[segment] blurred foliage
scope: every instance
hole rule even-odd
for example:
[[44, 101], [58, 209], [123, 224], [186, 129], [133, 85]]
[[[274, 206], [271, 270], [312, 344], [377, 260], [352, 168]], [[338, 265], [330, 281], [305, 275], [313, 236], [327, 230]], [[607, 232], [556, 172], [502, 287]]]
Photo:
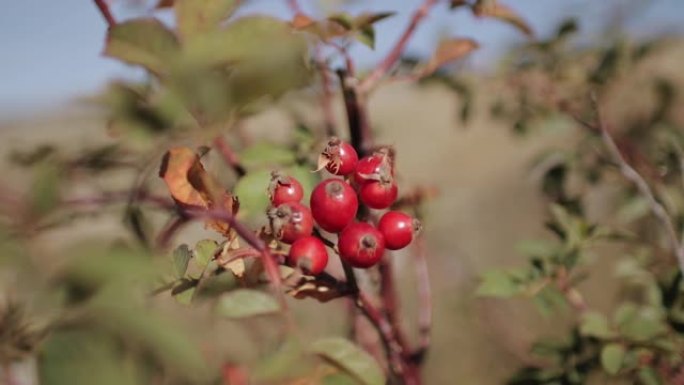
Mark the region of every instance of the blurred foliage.
[[[677, 78], [670, 79], [649, 69], [649, 57], [668, 46], [666, 40], [633, 42], [619, 36], [602, 47], [579, 47], [572, 42], [580, 23], [570, 19], [561, 24], [550, 39], [523, 45], [513, 50], [501, 69], [507, 85], [490, 108], [491, 115], [508, 123], [513, 133], [523, 136], [537, 136], [560, 127], [578, 130], [578, 140], [540, 154], [532, 166], [541, 173], [540, 190], [550, 204], [550, 219], [545, 225], [557, 240], [527, 241], [519, 249], [530, 260], [526, 267], [484, 272], [478, 293], [484, 296], [504, 298], [523, 296], [531, 298], [546, 315], [560, 310], [573, 321], [565, 340], [550, 342], [543, 340], [533, 346], [531, 353], [544, 359], [544, 364], [527, 366], [510, 379], [511, 384], [585, 384], [600, 379], [622, 378], [626, 383], [653, 384], [676, 383], [684, 366], [681, 353], [684, 346], [678, 319], [684, 294], [678, 265], [662, 222], [654, 213], [654, 206], [625, 174], [624, 162], [633, 168], [654, 192], [656, 201], [665, 207], [665, 217], [680, 231], [684, 213], [682, 185], [684, 178], [682, 166], [683, 122], [676, 116], [674, 107], [679, 101]], [[616, 252], [620, 250], [614, 263], [615, 277], [621, 287], [613, 309], [607, 313], [591, 307], [593, 293], [581, 291], [581, 282], [596, 273], [592, 267], [597, 259]], [[607, 201], [612, 203], [600, 220], [587, 209], [592, 192], [606, 191], [606, 186], [612, 186]], [[617, 159], [607, 146], [612, 138], [623, 159]]]
[[[108, 114], [109, 132], [116, 141], [72, 152], [48, 144], [10, 154], [11, 162], [30, 171], [29, 183], [1, 187], [0, 263], [3, 293], [0, 303], [0, 365], [35, 358], [41, 384], [353, 384], [380, 385], [398, 380], [387, 376], [384, 362], [347, 338], [327, 336], [312, 342], [292, 330], [282, 299], [274, 296], [262, 252], [238, 236], [234, 218], [256, 231], [254, 236], [274, 253], [281, 264], [286, 253], [264, 226], [271, 170], [277, 169], [300, 180], [307, 197], [319, 178], [312, 157], [328, 133], [305, 114], [292, 112], [292, 128], [285, 139], [251, 143], [242, 121], [277, 104], [283, 96], [296, 95], [298, 101], [320, 91], [314, 71], [320, 44], [336, 53], [319, 64], [326, 66], [343, 56], [352, 43], [375, 47], [375, 24], [394, 16], [394, 12], [358, 13], [335, 12], [316, 20], [299, 12], [289, 21], [263, 16], [236, 16], [239, 0], [161, 0], [156, 7], [171, 9], [176, 19], [170, 26], [154, 17], [135, 18], [109, 28], [104, 55], [143, 69], [148, 77], [140, 82], [115, 82], [97, 101]], [[539, 358], [512, 375], [509, 384], [585, 384], [596, 378], [648, 385], [672, 382], [683, 370], [684, 300], [682, 278], [647, 198], [620, 175], [620, 167], [605, 149], [589, 94], [595, 95], [604, 105], [618, 149], [653, 189], [679, 232], [684, 222], [682, 121], [676, 114], [680, 87], [673, 79], [641, 69], [653, 54], [667, 47], [663, 39], [637, 43], [619, 37], [602, 47], [578, 47], [572, 42], [581, 24], [569, 19], [549, 39], [530, 41], [513, 50], [500, 69], [505, 84], [487, 110], [522, 137], [564, 127], [583, 127], [576, 143], [541, 153], [532, 166], [543, 173], [539, 187], [550, 208], [546, 226], [552, 237], [520, 243], [518, 251], [528, 259], [523, 266], [484, 272], [477, 295], [498, 298], [529, 297], [544, 316], [558, 313], [572, 320], [563, 337], [538, 339], [530, 353]], [[480, 47], [474, 39], [451, 37], [443, 39], [428, 60], [405, 57], [390, 79], [442, 85], [459, 96], [458, 120], [469, 123], [477, 106], [478, 81], [448, 67]], [[123, 207], [121, 218], [129, 234], [74, 243], [49, 252], [36, 246], [43, 232], [89, 215], [103, 214], [110, 203]], [[326, 302], [349, 293], [331, 276], [312, 277], [288, 266], [278, 266], [284, 296]], [[615, 252], [615, 277], [621, 288], [614, 309], [593, 309], [579, 285], [590, 277], [596, 256]], [[535, 35], [527, 22], [511, 8], [495, 0], [451, 0], [449, 8], [505, 22], [531, 39]], [[588, 193], [612, 184], [610, 220], [597, 219], [587, 211]], [[198, 217], [212, 232], [208, 238], [169, 247], [174, 233]], [[207, 138], [224, 138], [232, 154], [220, 154], [241, 161], [229, 176], [221, 175], [212, 162], [218, 156]], [[103, 179], [120, 177], [130, 184], [128, 191], [110, 191]]]

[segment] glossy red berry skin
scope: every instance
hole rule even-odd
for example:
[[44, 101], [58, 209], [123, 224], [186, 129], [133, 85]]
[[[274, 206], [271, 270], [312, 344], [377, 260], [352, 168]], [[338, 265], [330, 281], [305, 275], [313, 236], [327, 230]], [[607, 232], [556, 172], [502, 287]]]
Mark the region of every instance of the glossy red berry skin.
[[324, 271], [327, 265], [329, 257], [325, 246], [320, 239], [313, 236], [307, 236], [297, 239], [291, 246], [288, 257], [288, 261], [291, 265], [300, 267], [306, 272], [315, 275], [319, 274]]
[[367, 223], [357, 222], [349, 225], [342, 231], [338, 239], [338, 247], [341, 257], [353, 267], [362, 268], [367, 268], [372, 266], [379, 262], [385, 250], [385, 244], [384, 239], [379, 230]]
[[274, 171], [269, 190], [270, 199], [273, 206], [278, 206], [284, 203], [291, 202], [300, 202], [304, 194], [302, 186], [298, 180], [292, 177], [282, 175]]
[[311, 236], [313, 229], [313, 219], [312, 214], [309, 208], [297, 202], [287, 202], [269, 210], [267, 214], [275, 237], [284, 243], [291, 244], [302, 237]]
[[340, 232], [350, 223], [354, 220], [358, 209], [358, 199], [356, 193], [352, 187], [341, 179], [328, 179], [318, 184], [314, 189], [311, 195], [310, 205], [313, 216], [316, 222], [323, 230], [334, 233]]
[[327, 159], [325, 167], [330, 173], [343, 176], [349, 175], [355, 171], [358, 161], [358, 155], [354, 148], [348, 143], [335, 138], [331, 138], [322, 154], [323, 157]]
[[396, 201], [398, 194], [398, 188], [395, 182], [386, 183], [375, 181], [370, 181], [363, 184], [359, 187], [359, 196], [362, 203], [371, 208], [376, 209], [384, 209], [389, 207]]
[[385, 247], [390, 250], [398, 250], [403, 248], [410, 244], [414, 236], [420, 229], [420, 223], [415, 219], [404, 213], [396, 211], [389, 211], [383, 215], [378, 223], [378, 228], [385, 240]]
[[359, 160], [356, 167], [354, 171], [354, 182], [359, 185], [361, 185], [367, 182], [372, 181], [374, 175], [379, 175], [382, 171], [382, 166], [384, 161], [383, 156], [378, 154], [367, 156]]

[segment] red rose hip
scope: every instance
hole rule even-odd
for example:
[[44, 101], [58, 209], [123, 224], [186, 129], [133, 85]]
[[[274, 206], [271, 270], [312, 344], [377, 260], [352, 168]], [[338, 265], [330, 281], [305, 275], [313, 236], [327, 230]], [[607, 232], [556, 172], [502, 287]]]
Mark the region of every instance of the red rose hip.
[[313, 228], [313, 220], [311, 212], [309, 208], [297, 202], [286, 202], [276, 207], [269, 209], [267, 213], [274, 236], [284, 243], [291, 244], [300, 238], [311, 235]]
[[325, 163], [325, 168], [331, 173], [343, 176], [351, 174], [355, 171], [358, 160], [358, 156], [354, 148], [348, 143], [340, 140], [340, 139], [333, 137], [329, 141], [326, 147], [321, 154], [319, 161], [321, 168]]
[[297, 239], [291, 246], [288, 257], [288, 262], [292, 265], [301, 267], [306, 272], [315, 275], [320, 274], [326, 268], [328, 261], [328, 254], [325, 245], [318, 238], [311, 236], [307, 236]]
[[359, 196], [362, 203], [371, 208], [376, 209], [384, 209], [389, 207], [396, 201], [398, 194], [398, 189], [396, 183], [392, 182], [387, 183], [378, 181], [371, 181], [363, 184], [359, 187]]
[[335, 233], [341, 231], [355, 218], [358, 207], [358, 199], [355, 192], [351, 186], [342, 180], [338, 179], [328, 179], [318, 184], [314, 189], [311, 195], [310, 205], [313, 217], [320, 227], [326, 231]]
[[361, 185], [367, 182], [374, 181], [392, 182], [394, 174], [392, 162], [388, 149], [381, 149], [373, 154], [365, 157], [358, 161], [354, 174], [354, 180], [356, 184]]
[[342, 259], [354, 267], [361, 268], [367, 268], [372, 266], [379, 262], [384, 252], [385, 246], [385, 242], [381, 233], [374, 227], [368, 223], [358, 222], [349, 225], [342, 231], [338, 239], [338, 248]]
[[403, 248], [410, 244], [413, 239], [414, 235], [420, 231], [421, 225], [419, 221], [404, 213], [396, 211], [389, 211], [383, 215], [378, 224], [378, 229], [384, 237], [385, 243], [385, 247], [390, 250], [398, 250]]
[[272, 205], [277, 206], [289, 202], [299, 202], [304, 197], [303, 188], [297, 179], [283, 174], [277, 171], [274, 171], [268, 188], [269, 195]]

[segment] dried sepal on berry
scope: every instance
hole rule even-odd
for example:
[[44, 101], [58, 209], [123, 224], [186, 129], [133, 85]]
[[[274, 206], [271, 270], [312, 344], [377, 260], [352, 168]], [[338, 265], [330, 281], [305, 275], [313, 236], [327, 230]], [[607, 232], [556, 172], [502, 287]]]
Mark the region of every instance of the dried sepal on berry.
[[354, 174], [354, 181], [359, 185], [373, 181], [379, 182], [385, 185], [391, 185], [394, 181], [394, 152], [391, 147], [381, 147], [375, 151], [372, 155], [362, 158], [357, 165]]
[[313, 230], [313, 217], [309, 208], [297, 202], [288, 202], [271, 208], [267, 211], [267, 215], [274, 237], [284, 243], [290, 244], [302, 237], [310, 235]]
[[358, 160], [358, 156], [354, 148], [350, 144], [339, 139], [340, 138], [333, 137], [328, 142], [325, 148], [319, 155], [316, 172], [326, 168], [330, 173], [343, 176], [353, 173], [356, 167]]
[[298, 202], [302, 199], [304, 194], [302, 185], [294, 178], [276, 170], [271, 173], [271, 180], [268, 187], [268, 192], [271, 203], [275, 206], [288, 202]]

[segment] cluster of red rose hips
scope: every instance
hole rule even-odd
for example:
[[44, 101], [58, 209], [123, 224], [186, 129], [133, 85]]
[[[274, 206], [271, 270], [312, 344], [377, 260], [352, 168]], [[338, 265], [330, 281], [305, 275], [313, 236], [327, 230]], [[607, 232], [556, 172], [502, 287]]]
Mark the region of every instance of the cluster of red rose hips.
[[396, 211], [386, 211], [375, 226], [369, 223], [355, 221], [360, 202], [369, 208], [379, 210], [387, 209], [397, 200], [398, 190], [394, 177], [393, 159], [387, 149], [382, 149], [360, 160], [352, 145], [333, 137], [322, 152], [319, 164], [331, 173], [345, 179], [332, 177], [321, 182], [314, 188], [310, 198], [310, 208], [300, 203], [303, 197], [302, 185], [294, 178], [277, 172], [273, 172], [269, 192], [272, 206], [267, 213], [274, 236], [283, 243], [291, 244], [288, 259], [289, 264], [300, 267], [311, 274], [320, 274], [328, 263], [328, 254], [324, 243], [317, 237], [312, 235], [315, 223], [325, 231], [338, 234], [337, 248], [342, 259], [355, 268], [368, 268], [379, 262], [385, 249], [396, 250], [407, 247], [420, 227], [419, 221], [406, 214]]

